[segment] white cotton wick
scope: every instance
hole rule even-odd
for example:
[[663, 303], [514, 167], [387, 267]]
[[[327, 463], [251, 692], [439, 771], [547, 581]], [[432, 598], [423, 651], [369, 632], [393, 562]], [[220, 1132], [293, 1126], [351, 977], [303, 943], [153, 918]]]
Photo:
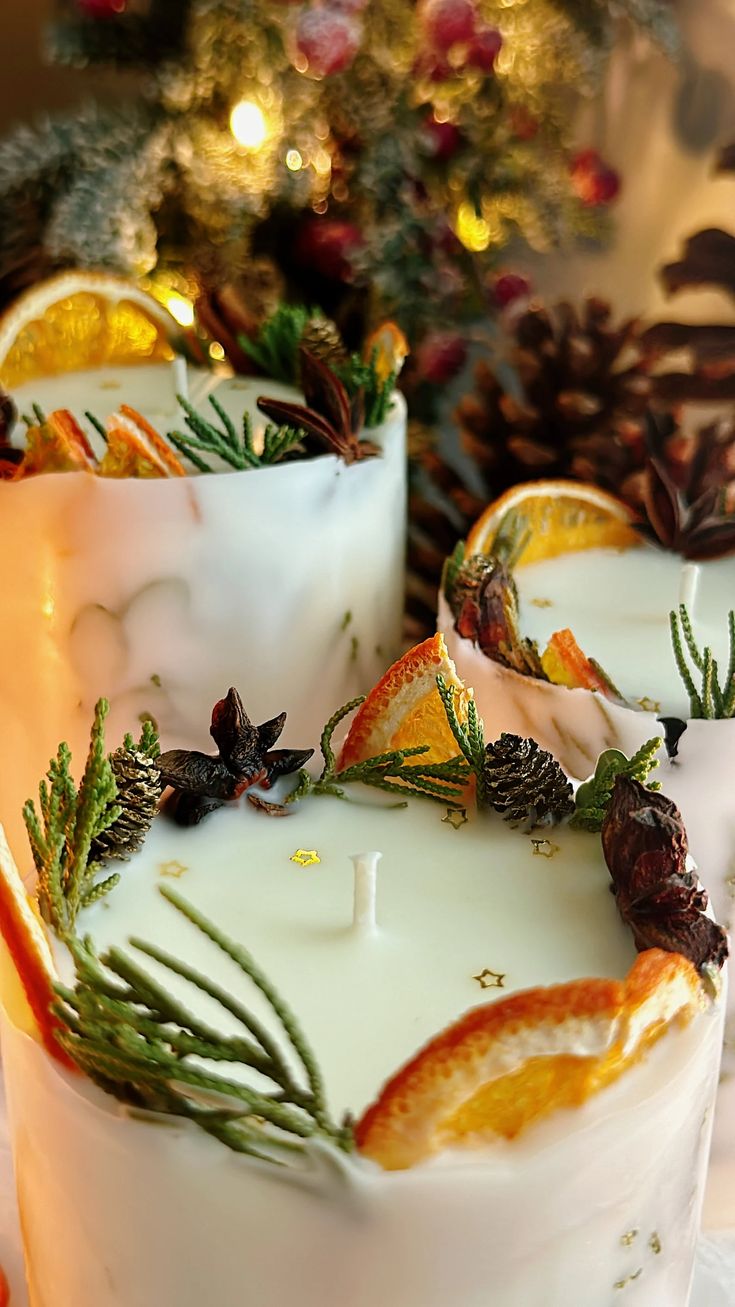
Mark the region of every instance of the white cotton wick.
[[353, 930], [360, 935], [369, 935], [375, 933], [377, 927], [376, 914], [377, 866], [383, 854], [377, 851], [351, 855], [354, 871], [353, 926]]
[[188, 401], [189, 399], [189, 393], [187, 367], [186, 359], [181, 354], [174, 357], [171, 365], [174, 393], [178, 406], [178, 398], [179, 396]]
[[701, 567], [697, 564], [692, 562], [684, 562], [681, 568], [679, 584], [679, 605], [685, 606], [691, 619], [693, 613], [701, 571]]

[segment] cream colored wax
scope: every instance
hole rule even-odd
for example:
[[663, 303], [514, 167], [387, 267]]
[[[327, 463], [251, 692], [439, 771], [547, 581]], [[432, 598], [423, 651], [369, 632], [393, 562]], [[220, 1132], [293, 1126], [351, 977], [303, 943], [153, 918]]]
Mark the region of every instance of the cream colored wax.
[[[721, 1007], [706, 1005], [686, 1029], [675, 1029], [616, 1083], [576, 1110], [558, 1112], [514, 1140], [446, 1152], [409, 1171], [384, 1173], [372, 1163], [316, 1146], [302, 1169], [284, 1172], [233, 1154], [186, 1124], [138, 1117], [60, 1069], [33, 1043], [6, 1024], [4, 1049], [32, 1307], [200, 1307], [205, 1298], [221, 1307], [241, 1307], [244, 1298], [270, 1306], [413, 1307], [609, 1307], [624, 1282], [631, 1307], [687, 1307], [721, 1036]], [[273, 820], [245, 805], [217, 814], [196, 830], [181, 831], [160, 820], [108, 899], [85, 912], [82, 926], [102, 946], [140, 933], [253, 1001], [238, 972], [157, 894], [157, 884], [169, 883], [249, 948], [297, 1014], [322, 1066], [332, 1115], [362, 1111], [381, 1085], [419, 1046], [470, 1007], [523, 987], [590, 975], [624, 976], [635, 956], [630, 937], [617, 915], [597, 837], [562, 830], [540, 845], [489, 816], [453, 829], [437, 805], [413, 800], [405, 811], [366, 806], [374, 796], [360, 793], [358, 805], [313, 798], [286, 819]], [[352, 860], [361, 850], [379, 851], [375, 930], [354, 930]], [[583, 1055], [600, 1051], [600, 1035], [595, 1024], [572, 1031], [570, 1051]], [[291, 857], [300, 849], [321, 859], [302, 866]], [[481, 989], [481, 974], [503, 987]]]
[[[256, 470], [143, 481], [106, 479], [84, 473], [44, 474], [16, 483], [0, 482], [0, 511], [6, 560], [11, 560], [0, 593], [0, 711], [5, 746], [0, 764], [0, 806], [4, 814], [18, 814], [61, 737], [84, 749], [93, 704], [100, 694], [111, 699], [110, 737], [139, 727], [141, 715], [153, 715], [170, 744], [206, 745], [211, 706], [234, 684], [257, 722], [289, 709], [284, 741], [299, 748], [313, 743], [333, 709], [373, 685], [399, 648], [402, 616], [405, 525], [405, 405], [396, 395], [384, 425], [371, 433], [380, 455], [348, 466], [331, 453]], [[89, 408], [105, 419], [122, 401], [133, 404], [163, 432], [183, 423], [175, 413], [173, 368], [165, 364], [60, 376], [27, 385], [14, 394], [21, 413], [36, 399], [46, 410], [67, 406], [78, 415]], [[255, 403], [262, 392], [298, 398], [298, 393], [276, 383], [230, 378], [190, 369], [188, 385], [191, 401], [201, 408], [210, 389], [238, 424], [245, 410], [253, 414], [256, 435], [266, 424]]]

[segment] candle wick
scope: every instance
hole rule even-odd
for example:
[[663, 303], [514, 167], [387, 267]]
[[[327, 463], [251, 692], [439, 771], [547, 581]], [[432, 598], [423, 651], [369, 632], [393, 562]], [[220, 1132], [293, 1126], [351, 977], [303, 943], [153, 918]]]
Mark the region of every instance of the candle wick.
[[178, 405], [179, 395], [188, 402], [189, 398], [188, 378], [186, 361], [183, 356], [177, 355], [172, 362], [172, 373], [174, 392], [174, 397]]
[[353, 931], [361, 935], [369, 935], [374, 933], [377, 926], [376, 911], [377, 867], [382, 856], [381, 852], [367, 852], [350, 856], [354, 869]]
[[690, 618], [693, 617], [694, 608], [701, 571], [701, 567], [697, 564], [692, 562], [684, 562], [681, 567], [679, 583], [679, 605], [686, 608]]

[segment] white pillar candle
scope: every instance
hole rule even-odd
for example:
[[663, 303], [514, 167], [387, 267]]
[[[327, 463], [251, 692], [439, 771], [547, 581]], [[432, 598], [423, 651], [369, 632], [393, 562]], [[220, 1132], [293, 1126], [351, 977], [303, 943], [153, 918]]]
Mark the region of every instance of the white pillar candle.
[[[0, 626], [4, 632], [0, 660], [0, 713], [6, 745], [0, 765], [0, 812], [17, 815], [61, 737], [83, 748], [92, 706], [99, 694], [111, 698], [111, 736], [138, 727], [140, 714], [152, 714], [171, 743], [206, 745], [210, 707], [232, 684], [239, 688], [255, 720], [264, 720], [291, 706], [284, 740], [297, 748], [316, 744], [322, 725], [336, 707], [372, 686], [399, 649], [402, 623], [406, 477], [405, 404], [397, 395], [384, 425], [371, 433], [380, 455], [348, 466], [331, 453], [254, 470], [141, 481], [107, 479], [85, 474], [42, 474], [18, 483], [0, 482], [0, 511], [7, 568], [0, 594]], [[124, 401], [140, 411], [162, 432], [183, 424], [165, 411], [171, 396], [170, 365], [153, 365], [51, 377], [15, 393], [21, 413], [36, 399], [46, 411], [66, 406], [79, 415], [88, 408], [104, 419]], [[267, 423], [255, 406], [260, 393], [297, 398], [296, 392], [276, 383], [235, 377], [216, 381], [215, 395], [236, 424], [250, 411], [256, 440]], [[212, 384], [211, 374], [189, 370], [191, 395]]]
[[[236, 1155], [184, 1122], [156, 1120], [128, 1109], [56, 1066], [40, 1048], [6, 1021], [3, 1046], [30, 1279], [38, 1299], [58, 1307], [101, 1307], [111, 1281], [122, 1307], [201, 1307], [203, 1293], [219, 1307], [238, 1307], [245, 1281], [252, 1297], [270, 1307], [323, 1307], [327, 1301], [358, 1307], [485, 1307], [609, 1307], [624, 1282], [631, 1302], [651, 1307], [686, 1307], [721, 1036], [721, 1002], [674, 1029], [615, 1083], [576, 1109], [556, 1111], [513, 1140], [441, 1151], [428, 1163], [395, 1173], [315, 1144], [302, 1168], [284, 1172]], [[295, 1013], [321, 1065], [331, 1114], [360, 1113], [388, 1076], [466, 1009], [525, 987], [588, 976], [623, 977], [635, 957], [631, 936], [618, 917], [597, 837], [554, 830], [554, 858], [537, 857], [532, 839], [492, 817], [474, 815], [458, 829], [442, 820], [443, 808], [419, 799], [400, 810], [323, 798], [304, 801], [286, 820], [270, 820], [243, 803], [186, 832], [158, 821], [110, 897], [84, 912], [82, 926], [101, 948], [141, 934], [251, 1003], [254, 991], [241, 986], [231, 965], [160, 897], [156, 886], [168, 883], [248, 947]], [[378, 845], [384, 850], [379, 931], [364, 948], [344, 919], [350, 905], [344, 850]], [[575, 1025], [574, 1051], [582, 1057], [600, 1052], [595, 1021]], [[294, 849], [315, 854], [293, 861]]]
[[185, 400], [189, 401], [189, 396], [188, 375], [186, 361], [182, 356], [176, 356], [173, 360], [171, 365], [173, 377], [174, 391], [174, 397], [178, 401], [179, 396]]

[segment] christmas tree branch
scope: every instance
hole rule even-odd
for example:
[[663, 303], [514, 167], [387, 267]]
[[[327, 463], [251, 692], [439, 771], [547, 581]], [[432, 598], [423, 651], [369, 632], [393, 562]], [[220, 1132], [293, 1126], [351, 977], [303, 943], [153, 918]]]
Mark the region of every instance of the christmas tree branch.
[[[735, 610], [728, 613], [729, 652], [727, 673], [723, 684], [720, 683], [718, 665], [710, 647], [699, 648], [694, 636], [689, 615], [685, 605], [680, 605], [679, 610], [670, 612], [670, 626], [672, 646], [677, 668], [689, 698], [691, 717], [698, 719], [728, 719], [735, 716]], [[699, 688], [687, 660], [687, 655], [700, 679]]]
[[579, 786], [575, 798], [575, 810], [570, 822], [571, 827], [591, 831], [600, 831], [612, 795], [615, 779], [620, 775], [633, 779], [653, 790], [661, 789], [659, 782], [648, 782], [649, 775], [659, 764], [657, 754], [663, 743], [662, 738], [656, 737], [648, 741], [630, 758], [617, 749], [607, 749], [598, 758], [594, 774], [590, 779]]

